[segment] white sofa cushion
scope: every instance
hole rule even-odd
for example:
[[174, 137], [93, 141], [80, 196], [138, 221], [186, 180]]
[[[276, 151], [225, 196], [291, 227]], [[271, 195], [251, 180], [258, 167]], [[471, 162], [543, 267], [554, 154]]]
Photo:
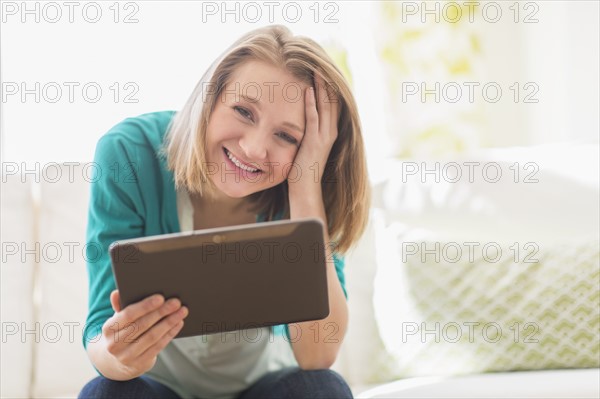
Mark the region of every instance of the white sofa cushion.
[[[514, 260], [516, 246], [506, 243], [494, 244], [487, 259], [481, 245], [474, 252], [472, 262], [464, 247], [462, 256], [453, 251], [463, 243], [429, 238], [424, 240], [414, 239], [408, 233], [400, 234], [389, 228], [386, 237], [379, 236], [379, 242], [390, 247], [394, 245], [399, 249], [395, 255], [381, 260], [376, 281], [376, 313], [386, 347], [395, 357], [396, 377], [436, 375], [451, 375], [495, 371], [598, 367], [600, 362], [600, 338], [597, 331], [600, 326], [600, 270], [600, 251], [597, 237], [580, 240], [568, 240], [549, 246], [540, 244], [538, 253], [521, 249], [520, 259]], [[419, 251], [413, 255], [402, 254], [406, 241], [423, 245], [432, 252]], [[451, 250], [444, 256], [442, 249], [448, 245]], [[496, 250], [502, 251], [502, 255], [496, 259]], [[459, 262], [451, 262], [460, 256]]]
[[[76, 395], [85, 383], [97, 375], [88, 359], [82, 344], [82, 333], [87, 312], [88, 282], [84, 255], [85, 233], [89, 193], [89, 186], [81, 165], [72, 167], [71, 179], [68, 166], [60, 165], [60, 172], [57, 172], [57, 164], [51, 164], [43, 175], [52, 177], [41, 182], [39, 226], [39, 238], [41, 246], [41, 253], [39, 269], [39, 286], [42, 300], [39, 306], [38, 319], [43, 331], [43, 338], [37, 346], [33, 392], [35, 397], [60, 397]], [[61, 178], [54, 179], [60, 173]]]
[[346, 265], [345, 269], [348, 292], [349, 324], [342, 348], [333, 369], [340, 372], [351, 386], [376, 383], [381, 383], [390, 372], [380, 372], [392, 364], [390, 355], [386, 351], [382, 342], [374, 315], [373, 298], [374, 287], [373, 282], [376, 271], [375, 254], [375, 232], [382, 221], [382, 216], [378, 209], [371, 209], [369, 221], [365, 233], [354, 247], [347, 253], [345, 259]]
[[[553, 146], [482, 153], [456, 162], [476, 161], [481, 164], [494, 162], [503, 171], [503, 178], [494, 183], [481, 178], [481, 165], [474, 181], [463, 179], [455, 183], [431, 174], [410, 179], [401, 172], [405, 167], [398, 161], [390, 167], [392, 172], [376, 195], [376, 202], [386, 217], [386, 224], [377, 230], [377, 273], [374, 298], [376, 317], [385, 346], [395, 358], [389, 378], [413, 376], [458, 374], [502, 370], [598, 366], [599, 287], [598, 182], [588, 175], [597, 176], [598, 146], [590, 146]], [[502, 322], [504, 342], [488, 343], [453, 342], [457, 324], [462, 327], [463, 339], [470, 328], [464, 322]], [[452, 335], [438, 344], [432, 332], [424, 343], [422, 330], [435, 328], [436, 321]], [[481, 248], [488, 243], [501, 248], [503, 256], [497, 263], [486, 260]], [[465, 242], [479, 243], [475, 258], [471, 260]], [[523, 341], [537, 327], [540, 345]], [[533, 166], [527, 172], [535, 171], [532, 182], [525, 183], [524, 169], [529, 161]], [[408, 339], [403, 330], [413, 329], [417, 327], [417, 342]], [[457, 244], [464, 252], [456, 263], [450, 262]], [[419, 246], [417, 254], [407, 258], [407, 243]], [[415, 163], [420, 169], [435, 170], [435, 162]], [[533, 265], [525, 262], [533, 250], [538, 252], [532, 258], [541, 260]], [[422, 262], [423, 246], [433, 252]], [[449, 257], [440, 249], [449, 243]], [[519, 341], [510, 346], [508, 334]], [[520, 176], [515, 180], [514, 167], [520, 169]], [[529, 266], [535, 275], [522, 271]], [[520, 251], [516, 256], [515, 242]]]
[[39, 336], [35, 331], [33, 294], [35, 262], [35, 242], [34, 233], [35, 213], [31, 188], [34, 178], [30, 175], [22, 182], [20, 174], [2, 174], [1, 207], [2, 265], [0, 271], [0, 281], [2, 328], [0, 379], [0, 396], [13, 398], [22, 397], [26, 398], [32, 396], [29, 391], [32, 372], [34, 343]]
[[575, 370], [556, 370], [482, 374], [470, 376], [449, 378], [445, 377], [421, 377], [402, 380], [367, 390], [356, 395], [359, 399], [408, 398], [551, 398], [600, 398], [600, 369], [577, 369]]

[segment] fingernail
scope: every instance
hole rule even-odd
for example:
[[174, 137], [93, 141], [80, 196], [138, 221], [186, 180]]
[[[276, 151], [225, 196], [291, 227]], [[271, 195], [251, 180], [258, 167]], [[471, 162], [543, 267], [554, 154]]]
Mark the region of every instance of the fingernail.
[[181, 317], [182, 315], [184, 318], [188, 316], [189, 312], [187, 308], [188, 307], [182, 307], [180, 310]]
[[179, 306], [179, 300], [176, 298], [172, 298], [168, 300], [167, 304], [170, 308], [174, 308]]

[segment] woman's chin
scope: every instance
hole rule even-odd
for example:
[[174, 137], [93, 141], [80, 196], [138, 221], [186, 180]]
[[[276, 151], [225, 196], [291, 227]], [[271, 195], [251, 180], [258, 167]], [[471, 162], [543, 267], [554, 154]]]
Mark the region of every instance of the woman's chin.
[[239, 185], [232, 187], [228, 185], [217, 185], [217, 189], [223, 194], [230, 198], [243, 198], [255, 193], [259, 191], [263, 189], [256, 187], [256, 189], [248, 186], [244, 187], [240, 187]]

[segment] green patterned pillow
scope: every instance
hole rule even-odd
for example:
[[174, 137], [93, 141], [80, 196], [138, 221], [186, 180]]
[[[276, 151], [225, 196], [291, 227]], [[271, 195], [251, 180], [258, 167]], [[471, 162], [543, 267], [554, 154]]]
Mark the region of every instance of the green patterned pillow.
[[568, 240], [554, 244], [522, 243], [499, 244], [488, 242], [477, 245], [464, 242], [407, 241], [393, 225], [378, 236], [378, 270], [375, 279], [374, 309], [381, 337], [394, 360], [392, 378], [429, 375], [453, 375], [496, 371], [599, 367], [600, 363], [600, 253], [598, 236]]

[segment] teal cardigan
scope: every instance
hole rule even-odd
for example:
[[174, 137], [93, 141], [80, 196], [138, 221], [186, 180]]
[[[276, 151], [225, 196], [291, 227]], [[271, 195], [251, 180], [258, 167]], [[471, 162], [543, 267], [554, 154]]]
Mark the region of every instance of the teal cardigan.
[[[145, 114], [122, 121], [101, 137], [97, 144], [94, 160], [93, 175], [90, 181], [91, 189], [86, 236], [86, 259], [89, 282], [89, 308], [83, 336], [84, 347], [101, 332], [102, 325], [114, 314], [110, 301], [110, 292], [116, 288], [108, 252], [109, 245], [115, 240], [180, 232], [173, 173], [167, 169], [166, 159], [159, 154], [168, 128], [175, 111], [164, 111]], [[338, 278], [346, 296], [343, 256], [334, 255], [334, 262]], [[290, 336], [286, 325], [273, 326], [273, 334]], [[260, 214], [256, 221], [264, 221]]]

